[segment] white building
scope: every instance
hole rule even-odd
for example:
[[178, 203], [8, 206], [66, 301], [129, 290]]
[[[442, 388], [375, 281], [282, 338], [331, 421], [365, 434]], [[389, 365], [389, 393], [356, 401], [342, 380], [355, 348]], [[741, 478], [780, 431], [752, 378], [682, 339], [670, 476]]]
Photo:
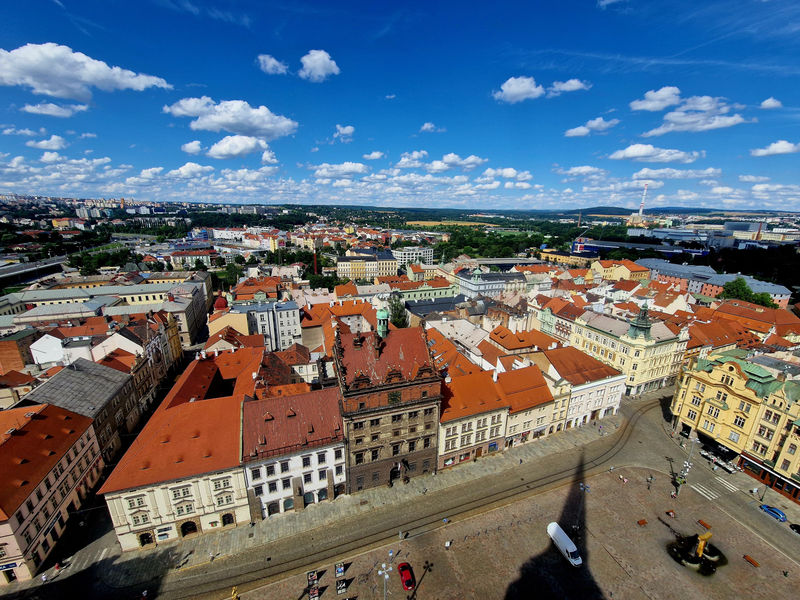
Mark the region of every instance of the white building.
[[429, 264], [433, 262], [433, 247], [410, 246], [394, 249], [392, 253], [397, 262], [398, 267], [402, 267], [412, 263], [420, 263]]
[[230, 309], [230, 313], [247, 313], [248, 335], [259, 334], [264, 334], [267, 349], [271, 351], [285, 350], [295, 343], [302, 343], [302, 335], [300, 321], [300, 312], [297, 303], [293, 301], [285, 302], [251, 302], [235, 303]]
[[275, 397], [245, 403], [243, 407], [243, 451], [244, 469], [248, 490], [260, 501], [263, 518], [289, 511], [297, 511], [315, 503], [333, 499], [345, 491], [346, 474], [343, 432], [339, 407], [340, 395], [338, 386], [289, 397]]

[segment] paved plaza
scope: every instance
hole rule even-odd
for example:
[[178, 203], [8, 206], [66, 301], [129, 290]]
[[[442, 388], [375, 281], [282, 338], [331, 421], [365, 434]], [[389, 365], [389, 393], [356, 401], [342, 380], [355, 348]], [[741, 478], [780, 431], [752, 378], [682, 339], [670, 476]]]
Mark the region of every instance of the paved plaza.
[[[581, 492], [577, 481], [474, 517], [448, 522], [431, 531], [344, 560], [348, 566], [344, 578], [349, 584], [347, 596], [363, 600], [383, 597], [383, 581], [377, 572], [384, 562], [393, 567], [387, 584], [388, 598], [422, 598], [434, 600], [529, 598], [577, 598], [668, 599], [793, 598], [800, 580], [800, 566], [692, 490], [684, 489], [676, 500], [670, 499], [668, 478], [658, 472], [648, 491], [646, 478], [652, 471], [630, 467], [588, 478], [589, 492]], [[666, 552], [667, 544], [676, 539], [669, 527], [684, 535], [705, 532], [698, 519], [712, 526], [712, 542], [725, 553], [730, 562], [711, 577], [704, 577], [673, 562]], [[551, 545], [545, 526], [557, 519], [568, 533], [579, 522], [583, 533], [575, 536], [586, 565], [573, 569]], [[303, 573], [243, 594], [243, 600], [298, 598], [303, 597], [307, 576]], [[403, 591], [395, 568], [399, 562], [410, 562], [420, 583], [416, 595]], [[323, 597], [336, 598], [334, 560], [317, 565]], [[744, 560], [745, 553], [760, 563], [758, 569]], [[648, 521], [644, 527], [636, 524], [641, 519]], [[674, 520], [665, 513], [674, 510]]]

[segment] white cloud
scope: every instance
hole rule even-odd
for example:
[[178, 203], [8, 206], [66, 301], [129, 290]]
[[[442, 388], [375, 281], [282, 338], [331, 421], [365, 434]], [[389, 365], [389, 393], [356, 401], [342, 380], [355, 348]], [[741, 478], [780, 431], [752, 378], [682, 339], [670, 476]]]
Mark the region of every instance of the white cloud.
[[500, 91], [494, 91], [493, 96], [496, 100], [511, 103], [517, 103], [529, 99], [535, 99], [545, 94], [544, 88], [536, 83], [534, 77], [522, 77], [511, 77], [502, 84]]
[[428, 156], [428, 152], [424, 150], [414, 150], [416, 151], [402, 153], [401, 159], [395, 166], [398, 168], [419, 168], [423, 166], [422, 160]]
[[28, 128], [21, 129], [17, 129], [13, 127], [10, 127], [3, 129], [2, 134], [5, 135], [14, 135], [33, 136], [38, 133]]
[[775, 142], [774, 142], [765, 148], [751, 150], [750, 154], [755, 157], [759, 157], [782, 154], [787, 154], [800, 152], [800, 143], [794, 144], [785, 140], [780, 140]]
[[57, 152], [46, 151], [41, 155], [40, 161], [46, 163], [51, 163], [58, 162], [64, 158]]
[[775, 109], [780, 108], [783, 106], [780, 101], [773, 97], [770, 97], [761, 102], [760, 108], [765, 109]]
[[199, 98], [184, 98], [171, 105], [162, 107], [164, 112], [176, 117], [196, 117], [190, 124], [192, 130], [204, 130], [217, 132], [224, 130], [234, 134], [259, 137], [270, 140], [289, 135], [295, 132], [298, 124], [289, 118], [272, 113], [266, 106], [251, 107], [248, 102], [240, 100], [230, 100], [217, 103], [207, 96]]
[[85, 133], [80, 134], [79, 139], [97, 138], [97, 134], [89, 132], [85, 132]]
[[659, 111], [669, 106], [676, 105], [680, 102], [680, 92], [679, 88], [672, 86], [666, 86], [656, 90], [651, 90], [646, 92], [643, 99], [631, 101], [629, 105], [632, 110]]
[[602, 176], [607, 173], [604, 169], [597, 167], [586, 165], [579, 166], [574, 166], [567, 169], [558, 169], [557, 173], [571, 177], [593, 177]]
[[708, 167], [710, 168], [698, 170], [685, 170], [670, 168], [654, 169], [648, 168], [644, 168], [633, 174], [633, 179], [682, 179], [716, 177], [721, 176], [721, 169]]
[[387, 94], [386, 96], [385, 94], [385, 99], [391, 100], [396, 98], [396, 94]]
[[612, 153], [608, 158], [615, 160], [629, 159], [644, 162], [675, 162], [690, 163], [695, 161], [699, 157], [703, 156], [705, 152], [686, 152], [674, 149], [668, 149], [658, 148], [648, 144], [632, 144], [626, 148]]
[[184, 179], [194, 178], [210, 172], [214, 170], [214, 168], [210, 166], [202, 166], [193, 162], [188, 162], [177, 169], [169, 171], [166, 175], [168, 177], [172, 177]]
[[447, 128], [441, 127], [437, 127], [434, 123], [430, 122], [425, 122], [420, 128], [419, 132], [445, 132]]
[[331, 164], [327, 163], [311, 166], [314, 170], [314, 176], [320, 178], [335, 178], [350, 177], [356, 175], [367, 173], [368, 167], [362, 163], [352, 162], [347, 161], [339, 164]]
[[63, 106], [57, 105], [53, 103], [40, 103], [35, 105], [25, 104], [21, 110], [28, 113], [65, 118], [69, 117], [78, 112], [82, 112], [88, 110], [88, 105], [83, 104], [79, 104]]
[[181, 150], [189, 154], [199, 154], [202, 150], [202, 143], [198, 140], [194, 140], [186, 143], [181, 146]]
[[452, 168], [459, 167], [465, 170], [471, 170], [480, 165], [488, 161], [488, 159], [482, 158], [475, 155], [471, 155], [463, 159], [457, 154], [453, 153], [449, 153], [444, 155], [440, 161], [434, 161], [425, 167], [432, 172], [438, 172]]
[[267, 54], [262, 54], [257, 57], [260, 70], [267, 74], [285, 74], [288, 70], [288, 66], [284, 63]]
[[619, 119], [611, 119], [607, 121], [602, 117], [598, 117], [588, 121], [583, 125], [567, 130], [564, 135], [567, 137], [580, 137], [589, 135], [592, 132], [602, 132], [607, 130], [616, 125], [620, 122]]
[[[163, 167], [154, 167], [141, 170], [139, 177], [143, 179], [153, 179], [157, 176], [163, 171]], [[189, 164], [195, 164], [193, 163], [186, 163]]]
[[660, 126], [643, 134], [643, 138], [661, 135], [671, 132], [679, 131], [698, 132], [728, 127], [747, 122], [740, 114], [728, 114], [732, 108], [721, 98], [708, 96], [693, 96], [682, 101], [679, 107], [664, 116], [664, 123]]
[[770, 180], [770, 178], [765, 176], [741, 175], [737, 178], [742, 182], [751, 183], [756, 183], [765, 182]]
[[374, 151], [363, 155], [362, 158], [366, 160], [375, 160], [380, 159], [384, 157], [384, 153], [380, 151]]
[[483, 172], [483, 176], [492, 178], [496, 177], [500, 177], [508, 179], [512, 179], [517, 177], [518, 171], [514, 168], [509, 167], [507, 168], [488, 168]]
[[734, 188], [729, 187], [725, 186], [715, 186], [710, 189], [711, 193], [720, 195], [723, 194], [730, 194], [734, 192]]
[[278, 161], [276, 156], [274, 152], [270, 149], [265, 149], [262, 153], [261, 160], [263, 163], [272, 164], [276, 164]]
[[341, 142], [346, 143], [352, 142], [352, 137], [354, 133], [355, 129], [352, 125], [343, 126], [339, 124], [336, 124], [336, 131], [333, 136], [335, 138], [339, 138]]
[[227, 136], [217, 142], [207, 151], [206, 155], [212, 158], [221, 159], [227, 159], [241, 157], [254, 152], [267, 150], [268, 146], [264, 140], [252, 136], [235, 135], [231, 136]]
[[551, 84], [547, 91], [548, 98], [560, 95], [561, 93], [582, 90], [587, 90], [592, 87], [591, 83], [574, 78], [564, 81], [556, 81]]
[[96, 60], [80, 52], [75, 52], [69, 47], [52, 43], [28, 44], [11, 51], [0, 49], [0, 85], [30, 87], [33, 93], [64, 98], [69, 98], [86, 101], [91, 98], [91, 87], [106, 91], [129, 89], [139, 91], [152, 87], [171, 89], [171, 85], [161, 78], [133, 72], [116, 66], [111, 67], [102, 61]]
[[52, 135], [49, 139], [38, 141], [31, 140], [26, 142], [26, 146], [46, 150], [59, 150], [65, 148], [67, 144], [62, 136]]
[[301, 58], [302, 68], [297, 74], [302, 78], [314, 82], [323, 82], [328, 76], [340, 74], [340, 70], [336, 63], [325, 50], [310, 50], [306, 55]]

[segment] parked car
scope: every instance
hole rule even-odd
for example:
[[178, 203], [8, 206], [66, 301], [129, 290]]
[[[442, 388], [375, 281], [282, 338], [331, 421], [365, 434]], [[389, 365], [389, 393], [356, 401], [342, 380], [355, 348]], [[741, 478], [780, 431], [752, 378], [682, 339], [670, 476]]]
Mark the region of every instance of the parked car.
[[787, 520], [785, 514], [780, 510], [774, 507], [765, 504], [761, 504], [759, 508], [766, 513], [781, 522], [785, 522]]
[[409, 563], [402, 563], [397, 566], [399, 576], [404, 590], [409, 591], [414, 590], [416, 583], [414, 576], [413, 571]]
[[794, 524], [794, 523], [789, 525], [790, 529], [791, 529], [796, 533], [800, 534], [800, 525], [798, 524]]

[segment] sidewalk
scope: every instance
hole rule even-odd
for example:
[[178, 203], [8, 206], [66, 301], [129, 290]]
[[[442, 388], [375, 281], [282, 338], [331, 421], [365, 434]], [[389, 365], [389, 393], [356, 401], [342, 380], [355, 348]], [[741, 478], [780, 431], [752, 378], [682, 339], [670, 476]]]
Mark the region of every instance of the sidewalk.
[[[310, 506], [299, 512], [276, 515], [258, 522], [252, 527], [245, 525], [192, 538], [160, 544], [158, 547], [122, 553], [116, 545], [97, 565], [88, 565], [87, 570], [95, 567], [97, 579], [110, 588], [149, 589], [151, 597], [161, 587], [178, 591], [183, 580], [190, 586], [218, 572], [220, 577], [234, 575], [235, 563], [252, 564], [256, 559], [263, 562], [266, 547], [302, 534], [304, 538], [314, 540], [315, 530], [388, 507], [418, 505], [423, 498], [428, 506], [437, 504], [437, 498], [449, 497], [448, 488], [479, 482], [485, 478], [507, 474], [524, 464], [540, 463], [543, 458], [566, 454], [595, 442], [615, 437], [625, 419], [620, 410], [618, 414], [578, 428], [569, 430], [441, 471], [437, 474], [415, 477], [407, 484], [376, 488]], [[12, 593], [41, 586], [39, 577], [32, 580], [15, 584], [4, 592]], [[624, 402], [625, 408], [634, 408], [652, 399], [647, 397]], [[58, 579], [76, 575], [66, 569]], [[79, 551], [71, 562], [79, 563]], [[50, 580], [55, 574], [52, 570], [46, 572]]]

